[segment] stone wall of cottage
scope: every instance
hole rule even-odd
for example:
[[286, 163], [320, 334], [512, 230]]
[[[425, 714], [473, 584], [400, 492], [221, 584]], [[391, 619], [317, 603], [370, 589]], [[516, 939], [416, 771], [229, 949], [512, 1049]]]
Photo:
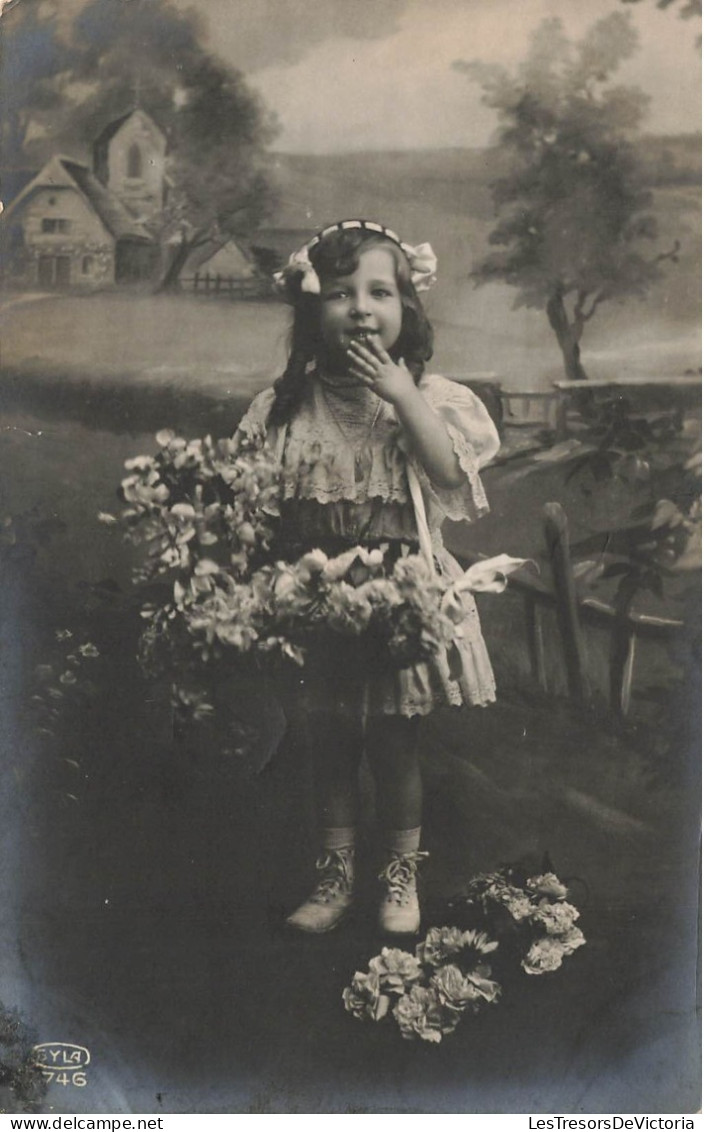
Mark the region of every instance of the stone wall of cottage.
[[114, 240], [99, 218], [78, 191], [62, 187], [39, 189], [22, 203], [12, 218], [10, 226], [7, 279], [15, 285], [42, 289], [48, 287], [94, 288], [114, 281], [115, 271]]

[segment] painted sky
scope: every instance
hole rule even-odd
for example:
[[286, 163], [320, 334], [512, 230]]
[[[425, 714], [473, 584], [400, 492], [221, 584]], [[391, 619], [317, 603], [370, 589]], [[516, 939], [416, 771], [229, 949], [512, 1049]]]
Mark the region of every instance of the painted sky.
[[[181, 9], [194, 9], [201, 17], [210, 46], [245, 72], [280, 119], [282, 130], [276, 148], [292, 152], [330, 152], [347, 150], [486, 145], [496, 124], [493, 113], [481, 105], [478, 89], [451, 65], [457, 59], [477, 59], [512, 66], [524, 57], [529, 34], [545, 17], [561, 17], [568, 36], [577, 38], [597, 19], [616, 10], [629, 12], [640, 39], [639, 52], [621, 68], [617, 81], [637, 85], [651, 96], [651, 111], [644, 128], [655, 133], [691, 132], [700, 129], [701, 54], [695, 45], [701, 22], [679, 18], [675, 7], [661, 11], [652, 0], [626, 6], [615, 0], [172, 0]], [[87, 0], [43, 0], [68, 20]], [[141, 0], [114, 0], [118, 3], [135, 3]]]
[[[528, 35], [544, 17], [561, 17], [568, 35], [579, 37], [591, 23], [617, 9], [630, 12], [640, 38], [639, 51], [620, 71], [619, 81], [640, 86], [653, 98], [646, 128], [651, 132], [675, 133], [700, 129], [701, 56], [695, 45], [699, 24], [679, 19], [674, 9], [660, 11], [652, 0], [626, 7], [611, 0], [454, 0], [198, 0], [197, 9], [207, 22], [209, 39], [218, 52], [248, 72], [251, 81], [278, 115], [283, 128], [276, 147], [285, 151], [320, 152], [343, 150], [485, 145], [496, 123], [493, 113], [481, 105], [476, 87], [450, 67], [458, 57], [512, 65], [524, 57]], [[181, 8], [192, 6], [192, 0], [176, 0]]]

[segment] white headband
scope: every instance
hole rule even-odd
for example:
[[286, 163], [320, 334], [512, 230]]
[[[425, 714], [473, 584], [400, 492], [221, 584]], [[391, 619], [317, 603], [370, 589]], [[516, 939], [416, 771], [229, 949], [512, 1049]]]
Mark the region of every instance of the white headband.
[[290, 279], [296, 276], [301, 276], [301, 291], [312, 294], [320, 294], [320, 280], [311, 262], [309, 253], [321, 240], [335, 232], [353, 229], [360, 229], [379, 234], [389, 239], [402, 249], [408, 260], [411, 270], [411, 280], [417, 292], [427, 291], [436, 281], [437, 259], [430, 244], [425, 242], [414, 247], [401, 241], [395, 232], [375, 222], [354, 219], [342, 221], [325, 228], [299, 249], [292, 254], [284, 268], [273, 275], [278, 290], [285, 292]]

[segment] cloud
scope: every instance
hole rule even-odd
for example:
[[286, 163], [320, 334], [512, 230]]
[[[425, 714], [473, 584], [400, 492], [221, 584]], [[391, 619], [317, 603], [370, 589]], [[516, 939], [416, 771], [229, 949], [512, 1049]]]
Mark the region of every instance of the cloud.
[[205, 18], [210, 45], [236, 66], [249, 73], [274, 65], [290, 66], [300, 62], [316, 47], [332, 39], [367, 41], [382, 39], [398, 32], [400, 18], [408, 7], [409, 0], [255, 0], [210, 0], [194, 5], [193, 0], [173, 0], [181, 10], [195, 9]]

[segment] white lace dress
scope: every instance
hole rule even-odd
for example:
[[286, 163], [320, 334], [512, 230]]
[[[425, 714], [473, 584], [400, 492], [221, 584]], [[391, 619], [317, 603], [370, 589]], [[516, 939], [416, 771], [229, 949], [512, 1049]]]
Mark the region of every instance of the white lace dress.
[[[467, 388], [437, 375], [424, 375], [418, 386], [429, 407], [444, 423], [467, 481], [451, 490], [435, 486], [410, 451], [392, 407], [367, 390], [338, 387], [312, 374], [303, 403], [288, 426], [274, 427], [267, 425], [275, 391], [267, 388], [254, 399], [237, 430], [251, 441], [271, 446], [283, 468], [281, 508], [282, 543], [289, 548], [291, 558], [317, 546], [333, 554], [351, 545], [388, 543], [399, 548], [418, 549], [418, 532], [406, 469], [412, 463], [420, 481], [436, 561], [442, 574], [451, 581], [462, 575], [461, 567], [443, 545], [441, 531], [444, 519], [473, 521], [489, 510], [478, 469], [495, 455], [500, 445], [497, 431], [481, 400]], [[450, 672], [445, 657], [398, 671], [386, 671], [370, 680], [362, 673], [340, 669], [332, 658], [323, 678], [303, 670], [300, 688], [309, 711], [322, 710], [357, 714], [361, 709], [370, 714], [424, 715], [440, 704], [484, 705], [495, 700], [495, 684], [474, 601], [468, 594], [460, 642], [461, 671]]]

